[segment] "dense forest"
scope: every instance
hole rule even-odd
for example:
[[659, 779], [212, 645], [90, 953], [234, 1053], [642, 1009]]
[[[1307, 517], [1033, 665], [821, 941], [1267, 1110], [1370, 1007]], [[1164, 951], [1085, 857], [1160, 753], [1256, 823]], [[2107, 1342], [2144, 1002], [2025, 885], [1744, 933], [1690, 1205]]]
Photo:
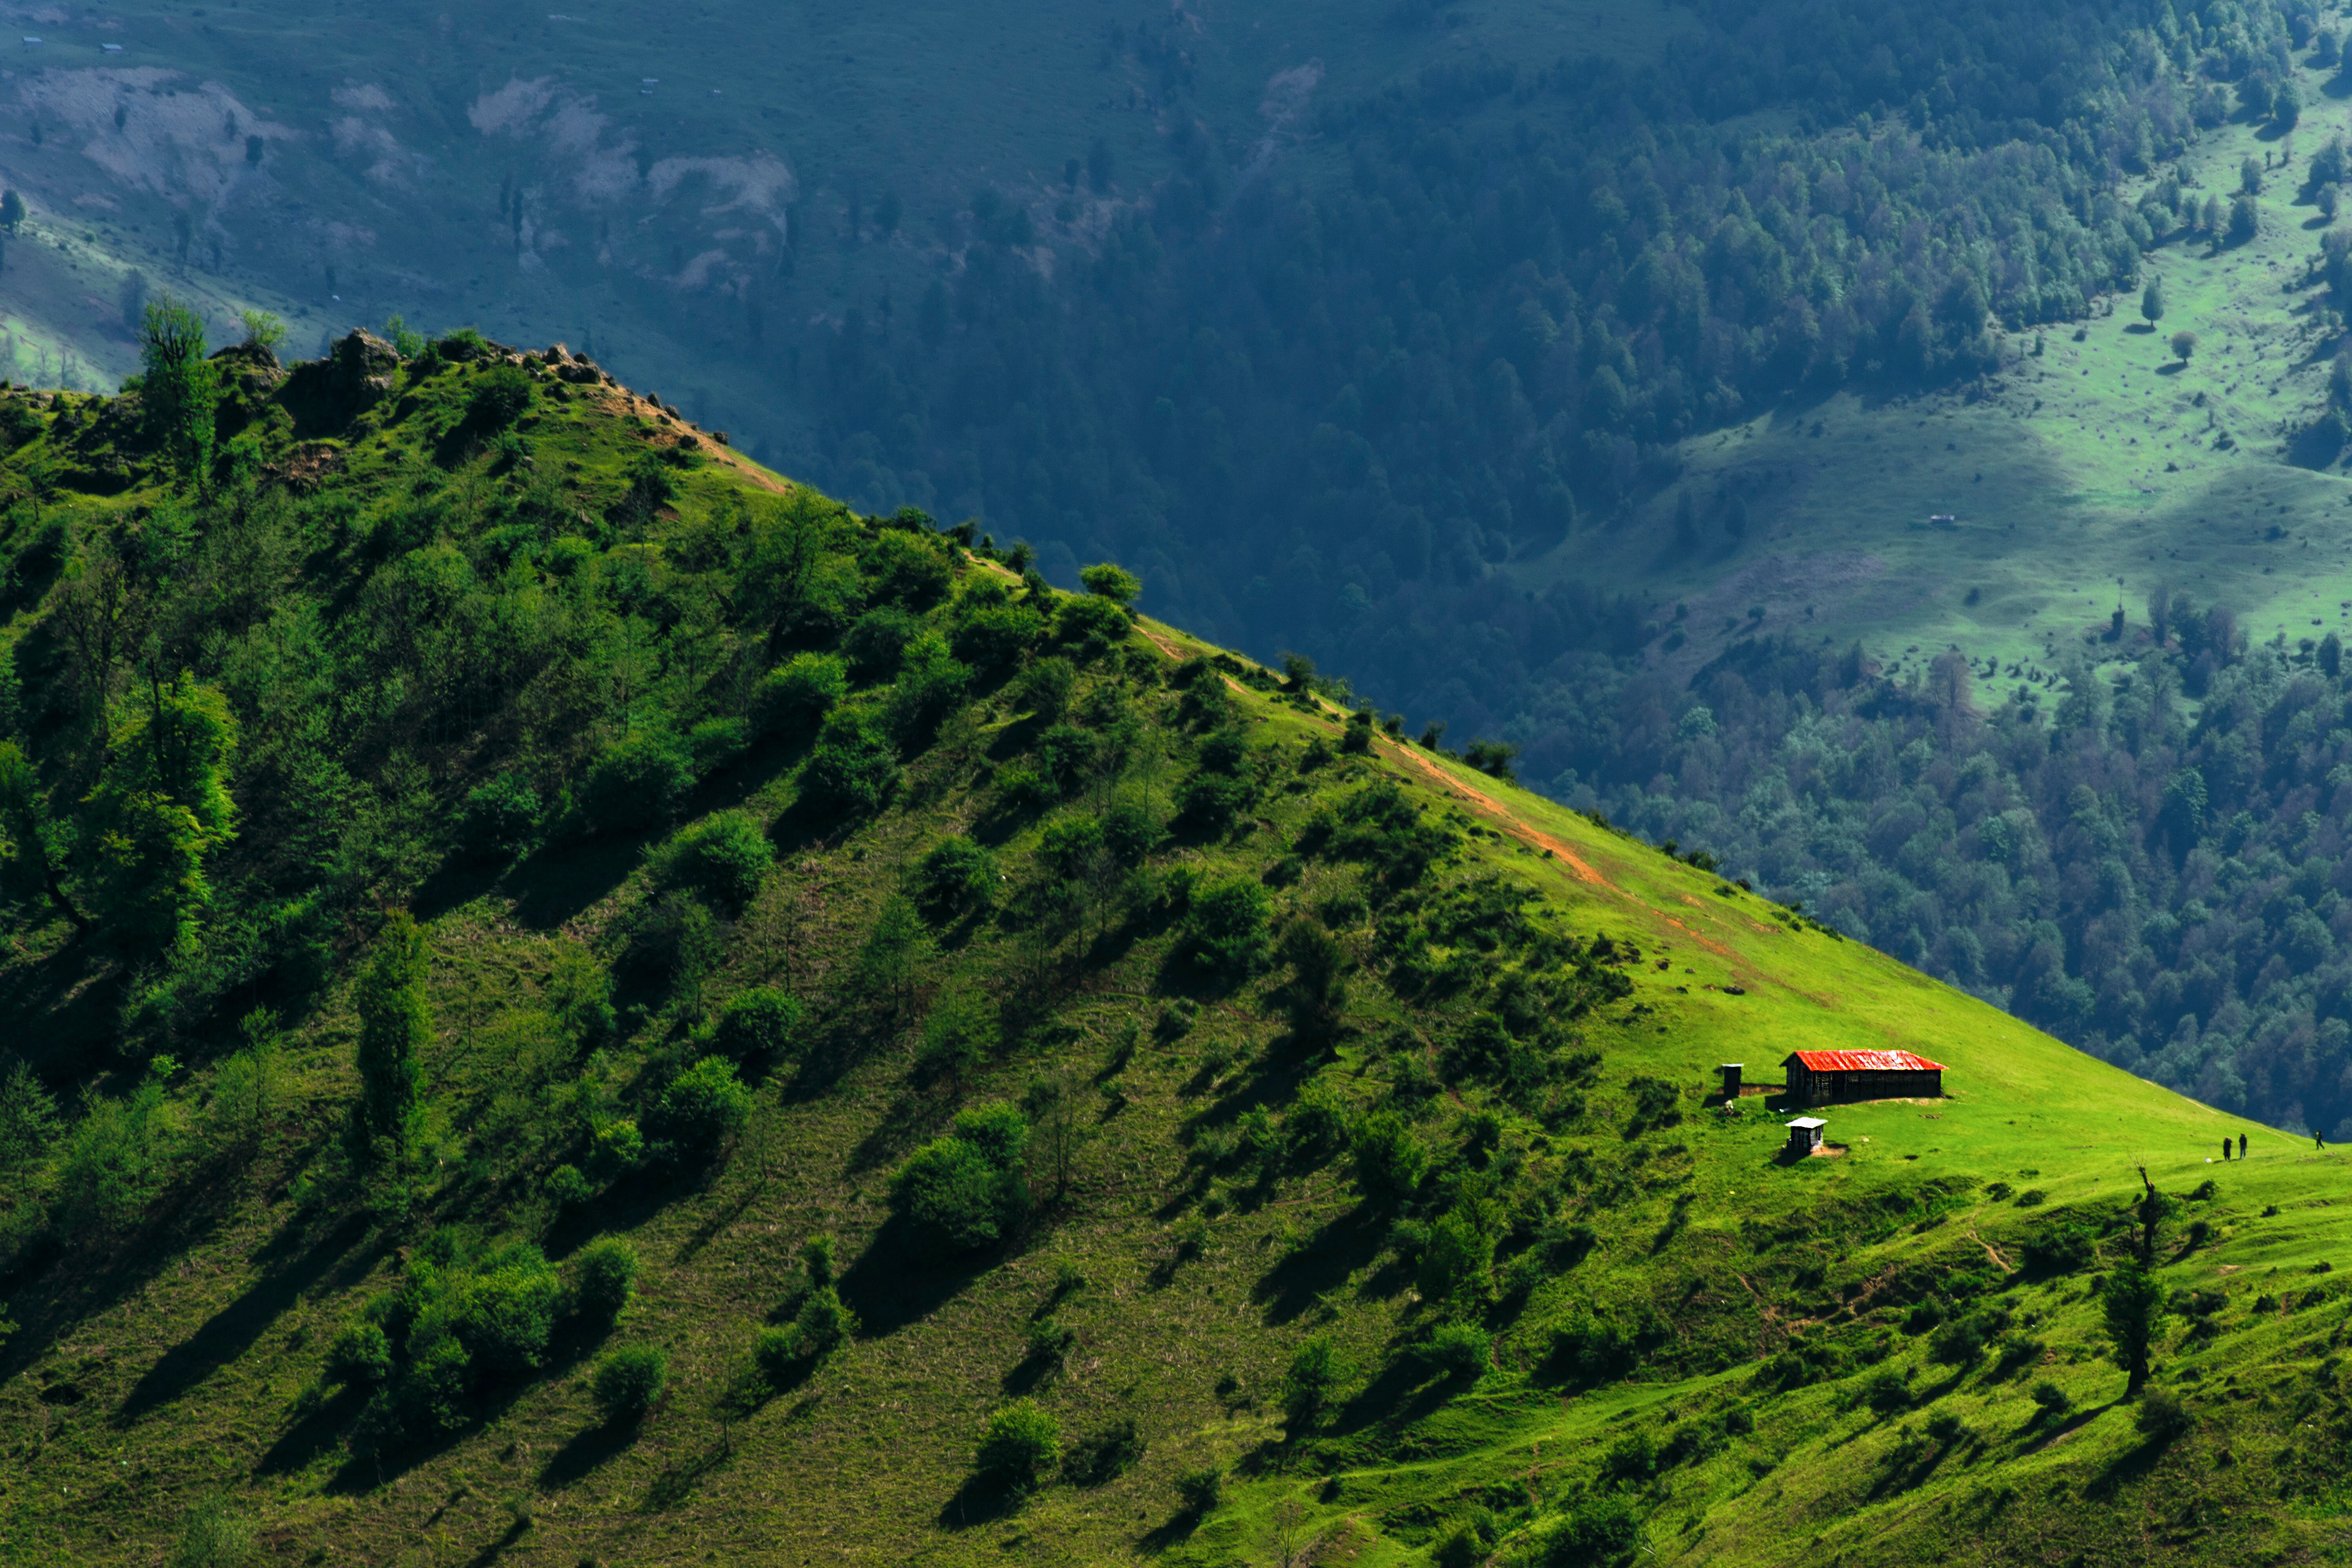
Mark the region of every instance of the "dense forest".
[[[2352, 1138], [2352, 858], [2346, 858], [2352, 731], [2338, 641], [2245, 647], [2229, 612], [2158, 594], [2147, 621], [2123, 625], [2115, 642], [2084, 647], [2047, 685], [1949, 653], [1902, 685], [1874, 676], [1860, 656], [1767, 637], [1735, 645], [1683, 691], [1591, 661], [1587, 706], [1553, 711], [1600, 763], [1552, 781], [1562, 796], [1773, 887], [1823, 919], [2137, 1074], [2277, 1124]], [[2112, 683], [2090, 664], [2122, 656], [2131, 663]]]

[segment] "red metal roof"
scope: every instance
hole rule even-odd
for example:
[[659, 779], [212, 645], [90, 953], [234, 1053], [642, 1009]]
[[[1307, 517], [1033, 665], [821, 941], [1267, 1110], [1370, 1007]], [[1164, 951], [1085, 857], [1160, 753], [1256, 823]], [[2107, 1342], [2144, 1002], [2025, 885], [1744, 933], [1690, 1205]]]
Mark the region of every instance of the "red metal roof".
[[1819, 1072], [1854, 1072], [1943, 1071], [1943, 1065], [1906, 1051], [1800, 1051], [1792, 1054], [1792, 1059], [1800, 1062], [1809, 1070]]

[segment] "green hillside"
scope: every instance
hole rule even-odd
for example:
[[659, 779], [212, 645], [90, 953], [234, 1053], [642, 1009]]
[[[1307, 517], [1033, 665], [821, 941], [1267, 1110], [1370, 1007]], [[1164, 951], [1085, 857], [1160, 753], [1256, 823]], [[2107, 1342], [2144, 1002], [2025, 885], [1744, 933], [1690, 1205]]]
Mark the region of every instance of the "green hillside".
[[[2331, 1153], [2118, 1073], [1747, 889], [1399, 735], [1303, 664], [1279, 676], [1120, 607], [1134, 583], [1113, 568], [1061, 595], [1010, 552], [913, 512], [865, 518], [768, 472], [580, 360], [452, 337], [399, 354], [360, 336], [289, 371], [256, 344], [200, 361], [159, 343], [142, 384], [118, 398], [0, 393], [10, 652], [0, 776], [10, 922], [0, 994], [0, 1557], [22, 1563], [1477, 1563], [2317, 1560], [2337, 1550], [2346, 1411]], [[1797, 1047], [1913, 1049], [1947, 1064], [1948, 1099], [1832, 1108], [1825, 1156], [1782, 1163], [1778, 1061]], [[2130, 1400], [2101, 1326], [2136, 1289], [2158, 1306], [2148, 1389]], [[1727, 1112], [1706, 1100], [1724, 1060], [1767, 1088]]]

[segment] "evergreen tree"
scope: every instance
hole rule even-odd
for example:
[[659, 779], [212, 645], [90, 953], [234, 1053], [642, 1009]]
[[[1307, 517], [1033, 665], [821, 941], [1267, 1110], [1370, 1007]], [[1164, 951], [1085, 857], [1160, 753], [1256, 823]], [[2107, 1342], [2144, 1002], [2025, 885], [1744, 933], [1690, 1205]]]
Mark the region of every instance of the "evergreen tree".
[[356, 1059], [362, 1087], [357, 1115], [358, 1127], [371, 1152], [405, 1152], [413, 1128], [422, 1080], [420, 1054], [431, 1037], [431, 1013], [426, 990], [430, 957], [422, 933], [408, 912], [394, 913], [358, 985], [356, 1003], [361, 1023]]
[[2162, 319], [2165, 312], [2165, 301], [2160, 281], [2152, 278], [2144, 289], [2140, 309], [2144, 318], [2151, 326]]
[[2162, 1284], [2144, 1267], [2129, 1264], [2110, 1274], [2101, 1291], [2103, 1326], [2116, 1361], [2127, 1373], [2126, 1397], [2137, 1397], [2150, 1374], [2153, 1348], [2166, 1311]]

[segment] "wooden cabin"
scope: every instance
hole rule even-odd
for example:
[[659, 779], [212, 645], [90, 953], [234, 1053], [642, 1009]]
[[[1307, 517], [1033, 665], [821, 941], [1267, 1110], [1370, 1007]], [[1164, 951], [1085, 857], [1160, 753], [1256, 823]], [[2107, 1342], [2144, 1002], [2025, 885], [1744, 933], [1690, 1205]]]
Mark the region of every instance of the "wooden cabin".
[[1787, 1124], [1789, 1134], [1787, 1152], [1790, 1158], [1807, 1158], [1822, 1147], [1825, 1121], [1801, 1116]]
[[1906, 1051], [1797, 1051], [1783, 1060], [1790, 1104], [1801, 1106], [1906, 1097], [1941, 1098], [1943, 1065]]

